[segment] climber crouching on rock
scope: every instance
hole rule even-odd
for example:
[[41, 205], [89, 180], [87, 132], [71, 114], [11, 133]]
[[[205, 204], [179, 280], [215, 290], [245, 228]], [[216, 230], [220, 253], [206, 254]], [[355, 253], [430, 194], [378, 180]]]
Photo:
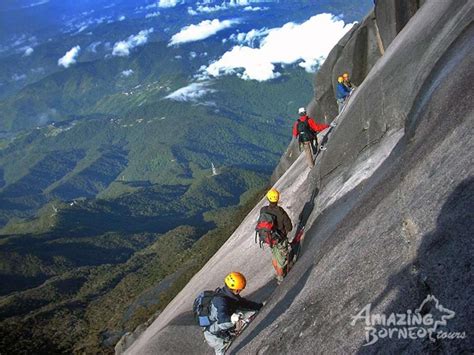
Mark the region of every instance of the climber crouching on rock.
[[224, 279], [225, 286], [217, 289], [211, 301], [210, 314], [209, 318], [212, 323], [204, 330], [204, 336], [209, 346], [213, 347], [216, 355], [223, 355], [227, 346], [234, 336], [236, 328], [240, 318], [239, 311], [256, 311], [260, 310], [263, 304], [250, 301], [240, 296], [240, 292], [246, 287], [246, 279], [240, 272], [231, 272]]

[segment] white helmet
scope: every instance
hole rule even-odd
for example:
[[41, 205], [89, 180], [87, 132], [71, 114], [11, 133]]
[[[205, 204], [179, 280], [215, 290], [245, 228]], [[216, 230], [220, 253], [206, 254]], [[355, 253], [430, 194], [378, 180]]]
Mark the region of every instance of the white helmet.
[[303, 115], [307, 114], [306, 113], [306, 109], [304, 107], [300, 107], [298, 110], [298, 114]]

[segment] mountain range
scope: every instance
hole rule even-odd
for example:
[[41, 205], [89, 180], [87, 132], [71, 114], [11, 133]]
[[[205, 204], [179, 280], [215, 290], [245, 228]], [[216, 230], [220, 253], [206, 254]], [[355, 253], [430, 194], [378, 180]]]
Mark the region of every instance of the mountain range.
[[[291, 139], [291, 126], [297, 109], [313, 97], [313, 74], [334, 44], [372, 5], [370, 1], [355, 4], [344, 1], [218, 1], [38, 1], [3, 2], [0, 6], [0, 102], [0, 272], [1, 351], [110, 352], [118, 338], [163, 308], [189, 279], [222, 244], [261, 195], [280, 156]], [[247, 53], [259, 59], [256, 70]]]

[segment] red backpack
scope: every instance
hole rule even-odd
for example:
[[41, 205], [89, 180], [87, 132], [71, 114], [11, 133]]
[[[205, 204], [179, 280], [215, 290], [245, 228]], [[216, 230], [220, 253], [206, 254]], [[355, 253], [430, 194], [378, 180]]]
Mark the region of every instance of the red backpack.
[[276, 216], [262, 209], [255, 228], [256, 233], [255, 236], [255, 242], [257, 242], [257, 236], [261, 248], [263, 244], [267, 244], [271, 247], [277, 244], [281, 241], [281, 236], [277, 229], [277, 220]]

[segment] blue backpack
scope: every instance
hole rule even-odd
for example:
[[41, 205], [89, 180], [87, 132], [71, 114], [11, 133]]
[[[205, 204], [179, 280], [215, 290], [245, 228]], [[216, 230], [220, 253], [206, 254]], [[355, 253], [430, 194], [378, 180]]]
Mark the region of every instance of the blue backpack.
[[209, 319], [211, 308], [211, 304], [212, 300], [216, 294], [216, 292], [207, 290], [202, 292], [198, 295], [194, 301], [193, 306], [193, 313], [195, 318], [198, 325], [202, 327], [206, 327], [212, 324], [210, 317]]

